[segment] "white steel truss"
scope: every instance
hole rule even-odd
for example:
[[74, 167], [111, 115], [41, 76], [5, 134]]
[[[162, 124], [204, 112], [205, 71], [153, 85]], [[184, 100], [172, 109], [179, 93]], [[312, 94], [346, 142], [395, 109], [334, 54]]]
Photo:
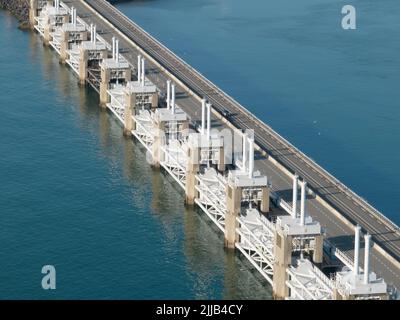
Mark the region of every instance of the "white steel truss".
[[116, 85], [106, 91], [110, 97], [110, 102], [106, 105], [123, 124], [124, 122], [124, 118], [125, 118], [124, 114], [126, 105], [125, 100], [124, 86], [120, 85]]
[[52, 39], [50, 42], [50, 44], [57, 53], [60, 54], [62, 37], [62, 28], [60, 27], [54, 27], [53, 32], [50, 32], [51, 37]]
[[44, 36], [44, 32], [47, 20], [45, 16], [41, 14], [39, 16], [35, 17], [35, 19], [36, 23], [34, 27], [43, 38]]
[[238, 226], [236, 231], [240, 237], [240, 241], [236, 243], [236, 246], [240, 251], [252, 264], [272, 286], [274, 255], [274, 226], [271, 222], [265, 223], [261, 219], [257, 219], [254, 221], [249, 221], [241, 217], [237, 217]]
[[73, 45], [71, 49], [69, 50], [67, 50], [68, 56], [69, 57], [66, 61], [66, 62], [72, 69], [76, 74], [79, 74], [80, 56], [80, 46], [78, 45]]
[[153, 120], [149, 110], [140, 110], [138, 114], [136, 114], [133, 118], [136, 124], [136, 130], [133, 130], [132, 133], [147, 150], [152, 156], [153, 154], [152, 146], [155, 140], [154, 133], [154, 129]]
[[162, 151], [164, 155], [163, 159], [165, 159], [159, 163], [174, 179], [183, 189], [185, 189], [186, 181], [186, 174], [187, 158], [185, 150], [184, 150], [180, 141], [175, 139], [168, 140], [168, 144], [161, 147], [161, 151]]
[[195, 177], [197, 182], [196, 189], [200, 195], [195, 200], [196, 204], [202, 209], [217, 226], [222, 232], [225, 232], [224, 228], [225, 222], [225, 215], [227, 210], [226, 205], [226, 195], [225, 186], [226, 182], [224, 177], [216, 172], [214, 169], [207, 169], [205, 174], [199, 174]]
[[335, 286], [334, 282], [325, 275], [315, 266], [308, 260], [304, 259], [299, 259], [297, 262], [297, 266], [291, 266], [287, 268], [287, 272], [289, 278], [286, 283], [289, 289], [289, 295], [288, 299], [297, 300], [328, 300], [333, 299], [333, 293]]
[[87, 81], [98, 94], [99, 92], [100, 85], [101, 79], [101, 71], [100, 67], [98, 67], [94, 68], [88, 67], [87, 72]]

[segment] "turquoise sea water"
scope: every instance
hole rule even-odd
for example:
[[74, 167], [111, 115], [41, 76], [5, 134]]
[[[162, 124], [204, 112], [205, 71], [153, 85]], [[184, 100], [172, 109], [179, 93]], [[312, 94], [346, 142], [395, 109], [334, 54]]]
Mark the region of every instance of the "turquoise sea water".
[[[109, 113], [99, 110], [97, 96], [91, 91], [77, 86], [77, 80], [67, 68], [59, 65], [57, 56], [44, 47], [36, 35], [18, 30], [16, 20], [0, 10], [0, 47], [2, 51], [0, 62], [0, 120], [0, 298], [166, 298], [177, 299], [216, 298], [270, 298], [270, 289], [244, 259], [223, 250], [223, 239], [207, 217], [184, 207], [182, 193], [171, 179], [150, 168], [145, 161], [145, 152], [131, 140], [123, 138], [121, 128]], [[381, 4], [368, 0], [354, 2], [358, 15], [358, 30], [345, 32], [340, 26], [342, 1], [332, 0], [281, 1], [197, 0], [153, 0], [125, 2], [117, 5], [121, 10], [280, 133], [372, 203], [394, 221], [400, 223], [399, 141], [400, 95], [398, 88], [400, 81], [400, 4], [394, 0], [387, 0]], [[41, 267], [50, 263], [57, 268], [57, 289], [52, 292], [41, 290]]]

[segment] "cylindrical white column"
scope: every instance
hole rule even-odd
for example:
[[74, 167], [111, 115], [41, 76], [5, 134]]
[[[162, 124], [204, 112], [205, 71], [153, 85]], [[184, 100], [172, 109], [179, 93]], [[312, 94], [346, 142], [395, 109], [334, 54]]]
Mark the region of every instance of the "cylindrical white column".
[[112, 37], [112, 57], [115, 61], [115, 39], [116, 41], [115, 37]]
[[207, 108], [207, 140], [210, 140], [211, 134], [211, 104], [209, 103], [206, 104]]
[[145, 79], [145, 61], [143, 57], [142, 56], [141, 65], [141, 70], [142, 74], [141, 78], [142, 84], [144, 87]]
[[249, 178], [251, 178], [253, 177], [254, 165], [254, 139], [249, 137], [248, 139], [249, 145], [249, 168], [248, 175], [249, 173]]
[[201, 135], [204, 135], [205, 133], [205, 123], [206, 107], [206, 100], [204, 97], [202, 100], [202, 109], [201, 126]]
[[167, 83], [167, 107], [168, 111], [170, 109], [171, 97], [171, 82], [168, 78]]
[[293, 180], [293, 189], [292, 206], [292, 216], [293, 218], [297, 218], [297, 209], [298, 191], [298, 178], [299, 178], [297, 174], [295, 174]]
[[364, 284], [368, 284], [369, 282], [369, 273], [370, 255], [370, 238], [371, 238], [370, 234], [366, 234], [364, 237], [365, 241], [364, 258]]
[[95, 24], [93, 27], [93, 35], [92, 42], [96, 44], [97, 32], [97, 28]]
[[175, 84], [172, 84], [171, 87], [171, 97], [172, 95], [171, 102], [171, 112], [174, 113], [175, 111]]
[[140, 82], [141, 74], [141, 55], [138, 55], [137, 58], [137, 76], [138, 82]]
[[304, 225], [305, 221], [305, 211], [306, 193], [306, 188], [307, 184], [304, 180], [301, 185], [301, 199], [300, 216], [300, 225]]
[[[75, 24], [75, 9], [73, 6], [71, 9], [71, 22], [74, 26]], [[57, 5], [56, 8], [58, 9]]]
[[353, 272], [356, 277], [359, 273], [359, 255], [360, 237], [360, 230], [361, 228], [358, 224], [355, 228], [355, 236], [354, 255], [354, 261]]
[[116, 39], [115, 44], [115, 59], [118, 63], [119, 61], [119, 41], [120, 40]]

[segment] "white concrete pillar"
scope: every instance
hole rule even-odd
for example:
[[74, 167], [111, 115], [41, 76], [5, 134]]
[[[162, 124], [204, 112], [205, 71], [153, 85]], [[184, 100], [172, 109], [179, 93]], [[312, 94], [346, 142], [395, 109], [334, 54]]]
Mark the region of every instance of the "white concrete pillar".
[[137, 60], [137, 76], [138, 82], [141, 82], [141, 55], [138, 55]]
[[116, 39], [115, 44], [115, 58], [116, 62], [119, 62], [119, 41], [120, 40]]
[[145, 81], [145, 61], [143, 57], [142, 56], [141, 65], [141, 74], [142, 72], [141, 78], [142, 84], [144, 87]]
[[253, 177], [254, 165], [254, 142], [253, 138], [248, 137], [249, 147], [249, 169], [248, 174], [249, 178], [251, 178]]
[[201, 123], [201, 135], [204, 135], [205, 133], [205, 124], [206, 118], [205, 120], [206, 112], [206, 100], [204, 97], [202, 100], [202, 115], [201, 120], [202, 118]]
[[306, 193], [306, 188], [307, 184], [304, 180], [301, 184], [301, 199], [300, 216], [300, 224], [303, 225], [304, 225], [305, 221], [305, 211]]
[[246, 172], [247, 155], [247, 147], [246, 149], [247, 143], [247, 134], [245, 133], [243, 133], [243, 144], [242, 157], [243, 171]]
[[211, 104], [209, 103], [206, 104], [207, 108], [207, 140], [210, 140], [211, 132], [210, 134], [211, 128]]
[[92, 41], [95, 45], [96, 44], [97, 32], [97, 28], [95, 24], [93, 27], [93, 34]]
[[112, 37], [112, 59], [115, 60], [115, 41], [116, 41], [115, 37]]
[[364, 284], [368, 284], [369, 282], [369, 275], [370, 257], [370, 238], [371, 238], [370, 234], [366, 234], [364, 237], [365, 241], [364, 260]]
[[168, 111], [170, 109], [171, 99], [171, 82], [168, 78], [167, 83], [167, 107]]
[[353, 272], [355, 276], [357, 276], [359, 272], [359, 255], [360, 237], [360, 230], [361, 228], [358, 224], [355, 228], [355, 237], [354, 256], [354, 261]]
[[171, 96], [172, 94], [171, 101], [171, 112], [174, 113], [175, 111], [175, 84], [172, 84], [171, 87]]
[[298, 191], [298, 178], [299, 178], [297, 174], [295, 174], [293, 178], [293, 190], [292, 207], [292, 217], [295, 218], [297, 217], [297, 209]]

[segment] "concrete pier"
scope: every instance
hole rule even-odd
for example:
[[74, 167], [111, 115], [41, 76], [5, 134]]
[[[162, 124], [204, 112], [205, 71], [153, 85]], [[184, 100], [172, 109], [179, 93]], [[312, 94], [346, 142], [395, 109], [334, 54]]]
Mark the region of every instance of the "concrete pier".
[[323, 261], [323, 243], [324, 239], [323, 235], [316, 235], [315, 238], [315, 246], [313, 252], [313, 262], [317, 264], [321, 264]]
[[197, 192], [196, 187], [197, 183], [196, 176], [199, 171], [199, 164], [200, 156], [199, 149], [195, 146], [190, 146], [188, 149], [188, 155], [187, 153], [188, 161], [186, 172], [186, 180], [185, 199], [185, 203], [189, 205], [193, 205], [196, 197], [197, 199]]
[[36, 26], [36, 21], [35, 19], [38, 15], [38, 0], [30, 0], [29, 17], [29, 21], [31, 29], [34, 29], [35, 24]]
[[234, 184], [228, 184], [226, 187], [227, 211], [225, 218], [225, 239], [224, 243], [226, 247], [230, 249], [234, 249], [237, 241], [239, 241], [239, 237], [236, 231], [237, 226], [238, 228], [237, 218], [239, 217], [241, 209], [242, 188]]
[[288, 297], [288, 288], [286, 284], [287, 278], [287, 269], [291, 263], [292, 253], [292, 236], [287, 234], [281, 229], [277, 229], [275, 234], [274, 251], [274, 255], [275, 259], [273, 267], [274, 276], [273, 279], [273, 295], [275, 299], [284, 299]]
[[164, 123], [162, 122], [158, 122], [156, 127], [154, 129], [154, 141], [152, 147], [153, 158], [152, 163], [152, 167], [156, 169], [160, 169], [160, 164], [164, 159], [164, 154], [161, 149], [161, 148], [165, 146], [166, 141], [166, 137], [164, 129]]
[[269, 212], [270, 208], [270, 190], [267, 186], [261, 187], [262, 193], [260, 204], [260, 210], [261, 212], [265, 213]]
[[123, 132], [125, 136], [131, 136], [132, 134], [132, 130], [136, 130], [136, 125], [133, 120], [132, 117], [134, 113], [136, 103], [135, 99], [135, 95], [134, 95], [129, 91], [125, 93], [126, 103], [124, 111], [124, 128]]

